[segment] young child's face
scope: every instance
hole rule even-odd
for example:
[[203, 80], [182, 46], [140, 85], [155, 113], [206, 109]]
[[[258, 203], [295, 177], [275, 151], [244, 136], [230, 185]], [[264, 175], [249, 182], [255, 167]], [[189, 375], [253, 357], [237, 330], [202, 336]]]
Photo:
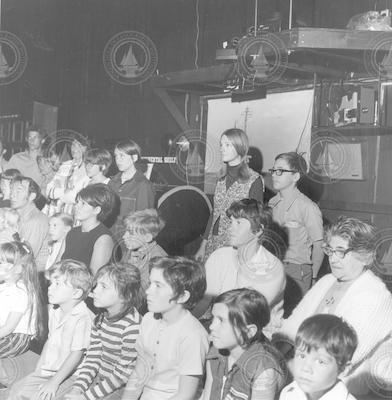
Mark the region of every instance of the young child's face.
[[59, 241], [64, 239], [69, 231], [70, 231], [71, 227], [65, 224], [64, 223], [61, 218], [52, 217], [49, 222], [49, 235], [52, 241]]
[[246, 244], [257, 236], [252, 232], [250, 221], [245, 218], [234, 218], [232, 215], [231, 219], [231, 223], [229, 231], [230, 235], [230, 244], [233, 246], [239, 247]]
[[293, 367], [294, 379], [304, 392], [308, 394], [313, 394], [327, 392], [336, 382], [341, 371], [340, 370], [335, 358], [327, 352], [324, 348], [314, 349], [309, 351], [296, 348]]
[[87, 177], [92, 178], [96, 176], [101, 174], [101, 169], [99, 165], [98, 164], [94, 164], [90, 162], [87, 162], [85, 165]]
[[126, 153], [120, 150], [116, 149], [115, 148], [114, 153], [115, 161], [118, 168], [121, 172], [125, 171], [132, 167], [134, 164], [134, 160], [133, 156]]
[[[288, 172], [283, 172], [281, 176], [278, 176], [275, 172], [272, 176], [273, 189], [280, 191], [286, 189], [290, 187], [295, 187], [298, 179], [298, 173]], [[274, 169], [292, 170], [289, 165], [287, 161], [283, 159], [279, 159], [275, 161], [273, 168]]]
[[128, 250], [134, 251], [139, 249], [147, 244], [152, 241], [152, 235], [150, 234], [145, 234], [137, 233], [136, 231], [132, 232], [128, 230], [124, 233], [123, 237], [124, 243]]
[[236, 335], [232, 325], [229, 319], [229, 310], [226, 304], [217, 303], [213, 305], [212, 312], [213, 319], [210, 327], [211, 337], [214, 347], [218, 349], [226, 349], [230, 351], [240, 346]]
[[67, 281], [65, 276], [58, 273], [54, 273], [50, 278], [50, 285], [48, 289], [48, 297], [49, 303], [53, 304], [62, 305], [67, 303], [75, 299], [75, 293], [76, 289]]
[[[98, 308], [104, 308], [109, 311], [112, 310], [116, 310], [120, 311], [122, 307], [123, 302], [119, 293], [112, 279], [111, 280], [107, 274], [105, 274], [98, 279], [95, 287], [93, 293], [94, 306]], [[113, 312], [114, 315], [117, 312]]]
[[174, 293], [172, 288], [165, 278], [164, 278], [162, 270], [158, 268], [153, 268], [150, 273], [150, 285], [146, 291], [148, 309], [150, 312], [159, 313], [163, 314], [173, 309], [178, 303], [174, 300], [170, 300], [174, 297]]

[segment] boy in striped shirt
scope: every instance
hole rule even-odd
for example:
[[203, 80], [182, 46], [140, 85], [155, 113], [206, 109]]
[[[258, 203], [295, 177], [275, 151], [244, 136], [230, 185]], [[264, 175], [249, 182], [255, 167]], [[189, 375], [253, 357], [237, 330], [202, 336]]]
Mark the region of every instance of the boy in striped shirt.
[[108, 399], [118, 398], [120, 389], [125, 385], [132, 371], [136, 357], [135, 343], [139, 332], [141, 318], [137, 310], [143, 302], [140, 287], [140, 273], [137, 268], [129, 264], [110, 264], [99, 269], [95, 278], [96, 284], [93, 294], [94, 306], [105, 310], [97, 315], [91, 334], [91, 341], [85, 359], [73, 378], [74, 380], [71, 391], [65, 395], [65, 399], [72, 400], [94, 400], [103, 398]]

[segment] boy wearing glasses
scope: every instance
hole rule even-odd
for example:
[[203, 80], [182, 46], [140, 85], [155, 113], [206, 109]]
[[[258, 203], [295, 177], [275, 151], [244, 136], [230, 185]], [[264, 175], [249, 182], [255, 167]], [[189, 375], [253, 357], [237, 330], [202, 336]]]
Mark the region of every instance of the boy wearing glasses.
[[297, 185], [301, 178], [306, 175], [307, 164], [303, 157], [295, 152], [289, 152], [276, 155], [274, 166], [270, 171], [274, 188], [278, 193], [269, 202], [272, 212], [274, 221], [288, 232], [288, 247], [284, 257], [285, 270], [287, 275], [291, 277], [292, 289], [288, 294], [291, 306], [295, 306], [316, 280], [324, 255], [322, 248], [323, 230], [322, 215], [319, 206], [298, 190]]

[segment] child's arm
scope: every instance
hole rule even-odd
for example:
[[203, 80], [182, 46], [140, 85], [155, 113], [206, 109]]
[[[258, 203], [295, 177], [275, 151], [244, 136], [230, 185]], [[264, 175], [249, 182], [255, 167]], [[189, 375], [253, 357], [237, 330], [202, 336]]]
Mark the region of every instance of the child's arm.
[[86, 399], [93, 400], [104, 397], [109, 395], [122, 386], [126, 384], [133, 368], [134, 368], [137, 352], [135, 348], [136, 339], [139, 333], [139, 324], [134, 324], [129, 326], [123, 331], [122, 339], [121, 352], [115, 368], [111, 376], [100, 381], [86, 391], [84, 395]]
[[74, 371], [80, 362], [83, 356], [84, 351], [83, 353], [82, 349], [77, 351], [71, 351], [71, 352], [55, 375], [52, 377], [45, 383], [41, 386], [38, 392], [38, 399], [43, 400], [49, 400], [55, 397], [57, 391], [62, 382]]
[[170, 398], [170, 400], [192, 400], [194, 399], [197, 392], [198, 387], [201, 376], [200, 376], [181, 375], [179, 381], [179, 387], [178, 391], [176, 395]]
[[93, 251], [90, 263], [90, 269], [93, 275], [95, 275], [99, 268], [109, 262], [112, 255], [114, 244], [112, 238], [108, 235], [104, 235], [100, 236], [97, 240], [94, 245]]
[[279, 377], [277, 376], [278, 372], [271, 368], [269, 368], [261, 373], [253, 383], [252, 388], [251, 400], [261, 400], [259, 399], [268, 400], [274, 400], [279, 389], [278, 387]]
[[122, 396], [122, 400], [138, 400], [143, 391], [144, 385], [147, 379], [146, 374], [146, 368], [147, 364], [142, 356], [140, 356], [140, 351], [139, 351], [134, 368], [129, 378], [123, 394]]
[[0, 339], [5, 337], [14, 332], [15, 329], [23, 316], [23, 312], [10, 312], [6, 321], [4, 325], [0, 327]]

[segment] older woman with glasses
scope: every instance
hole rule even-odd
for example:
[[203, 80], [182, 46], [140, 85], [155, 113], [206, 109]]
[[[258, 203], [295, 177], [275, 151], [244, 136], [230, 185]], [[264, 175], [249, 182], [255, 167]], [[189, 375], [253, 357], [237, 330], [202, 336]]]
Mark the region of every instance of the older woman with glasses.
[[[392, 327], [392, 296], [382, 281], [368, 268], [372, 266], [375, 256], [376, 244], [376, 232], [373, 226], [358, 219], [346, 217], [341, 217], [325, 231], [323, 249], [329, 260], [332, 273], [325, 276], [318, 281], [305, 296], [295, 309], [290, 317], [284, 321], [281, 331], [274, 338], [275, 342], [280, 342], [284, 339], [286, 345], [293, 340], [300, 324], [311, 315], [324, 313], [333, 314], [343, 318], [354, 328], [358, 336], [358, 347], [354, 354], [350, 367], [343, 372], [342, 378], [346, 383], [351, 393], [356, 394], [366, 394], [376, 382], [390, 382], [390, 373], [392, 366], [392, 359], [389, 360], [389, 368], [375, 368], [375, 356], [380, 357], [379, 348], [391, 341]], [[386, 373], [385, 377], [379, 376]]]

